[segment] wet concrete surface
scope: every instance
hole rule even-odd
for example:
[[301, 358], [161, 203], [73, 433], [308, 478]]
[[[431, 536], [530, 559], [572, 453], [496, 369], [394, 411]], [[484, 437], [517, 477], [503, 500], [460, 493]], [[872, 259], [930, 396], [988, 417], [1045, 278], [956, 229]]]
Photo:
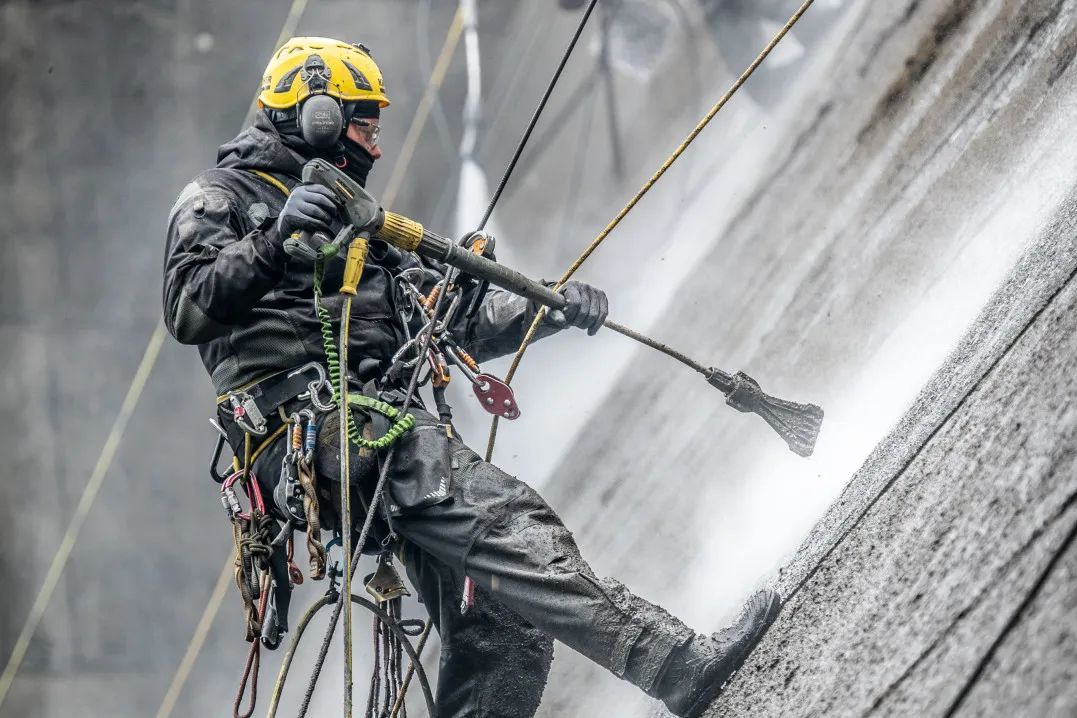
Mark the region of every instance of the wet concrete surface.
[[[729, 619], [751, 585], [774, 584], [793, 598], [772, 631], [709, 715], [944, 714], [963, 694], [955, 712], [1012, 714], [1031, 704], [1063, 716], [1073, 703], [1073, 650], [1048, 628], [1073, 633], [1073, 588], [1065, 544], [1073, 522], [1072, 293], [1067, 284], [1075, 266], [1073, 156], [1075, 11], [1063, 2], [918, 3], [862, 4], [826, 74], [832, 80], [798, 105], [799, 120], [773, 157], [773, 170], [733, 217], [651, 332], [694, 355], [721, 355], [730, 368], [743, 368], [776, 395], [819, 402], [829, 412], [815, 457], [799, 464], [759, 422], [708, 402], [698, 378], [677, 373], [660, 357], [637, 355], [606, 400], [609, 411], [628, 419], [576, 441], [544, 490], [599, 571], [611, 574], [706, 631]], [[647, 715], [656, 706], [559, 648], [543, 715]]]
[[[776, 583], [789, 599], [777, 623], [709, 715], [883, 714], [888, 715], [1070, 715], [1077, 699], [1072, 689], [1077, 656], [1068, 638], [1077, 627], [1072, 552], [1077, 519], [1077, 414], [1074, 364], [1077, 254], [1070, 250], [1049, 265], [1037, 251], [1022, 268], [1064, 279], [1044, 304], [1036, 282], [1016, 281], [1000, 292], [965, 345], [977, 344], [1007, 325], [995, 322], [998, 310], [1018, 304], [1035, 310], [1030, 320], [994, 352], [986, 371], [956, 382], [946, 369], [937, 376], [902, 422], [858, 474]], [[1053, 227], [1045, 243], [1071, 245], [1075, 226]], [[944, 417], [934, 418], [932, 412], [955, 386], [961, 391]], [[904, 459], [894, 472], [893, 456]], [[963, 362], [948, 369], [976, 367]]]

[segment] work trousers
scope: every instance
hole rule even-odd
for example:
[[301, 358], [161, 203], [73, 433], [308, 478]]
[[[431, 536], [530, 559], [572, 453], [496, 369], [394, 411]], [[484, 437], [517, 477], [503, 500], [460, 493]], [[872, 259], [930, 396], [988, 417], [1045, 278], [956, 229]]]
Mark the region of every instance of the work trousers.
[[[554, 638], [654, 696], [660, 675], [672, 652], [691, 638], [694, 632], [663, 609], [633, 594], [615, 580], [597, 577], [582, 556], [571, 534], [551, 507], [531, 487], [485, 461], [424, 410], [412, 409], [417, 425], [400, 439], [390, 468], [387, 499], [393, 511], [392, 529], [400, 539], [397, 551], [441, 638], [442, 648], [436, 700], [440, 717], [522, 718], [536, 713], [551, 665]], [[460, 607], [465, 575], [476, 583], [475, 602], [465, 614]]]

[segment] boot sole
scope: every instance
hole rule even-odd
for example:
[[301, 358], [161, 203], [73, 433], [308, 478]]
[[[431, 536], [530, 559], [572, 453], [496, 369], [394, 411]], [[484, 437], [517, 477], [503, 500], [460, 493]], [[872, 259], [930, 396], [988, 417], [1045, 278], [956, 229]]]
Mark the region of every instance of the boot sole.
[[699, 718], [712, 702], [719, 697], [728, 683], [733, 678], [761, 640], [779, 615], [782, 604], [781, 598], [777, 593], [773, 593], [771, 603], [764, 614], [764, 618], [759, 624], [749, 641], [745, 644], [736, 661], [736, 667], [722, 682], [716, 682], [712, 690], [707, 691], [694, 703], [689, 711], [685, 714], [686, 718]]

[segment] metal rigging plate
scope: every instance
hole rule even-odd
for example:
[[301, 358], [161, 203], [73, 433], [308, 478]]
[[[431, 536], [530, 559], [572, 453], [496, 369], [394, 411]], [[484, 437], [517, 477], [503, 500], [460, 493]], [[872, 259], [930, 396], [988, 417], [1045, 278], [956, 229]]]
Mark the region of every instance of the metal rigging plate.
[[499, 379], [491, 375], [483, 373], [476, 376], [472, 384], [474, 392], [483, 408], [490, 413], [508, 420], [517, 419], [521, 414], [511, 387]]

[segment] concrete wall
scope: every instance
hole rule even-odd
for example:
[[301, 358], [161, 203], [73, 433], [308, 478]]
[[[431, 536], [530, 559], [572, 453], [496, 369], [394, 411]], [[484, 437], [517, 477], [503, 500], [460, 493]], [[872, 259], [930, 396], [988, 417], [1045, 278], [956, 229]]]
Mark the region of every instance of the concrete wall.
[[[1073, 704], [1073, 551], [1066, 549], [1073, 525], [1072, 290], [1062, 290], [1073, 267], [1074, 68], [1077, 22], [1072, 4], [1061, 2], [920, 2], [860, 3], [823, 75], [829, 80], [789, 103], [797, 117], [771, 157], [772, 172], [735, 211], [714, 218], [720, 240], [702, 257], [651, 331], [690, 353], [746, 370], [780, 396], [817, 401], [829, 411], [816, 455], [808, 462], [792, 457], [759, 420], [728, 412], [698, 378], [640, 352], [607, 396], [602, 418], [574, 442], [545, 489], [600, 573], [611, 574], [707, 631], [729, 620], [751, 584], [775, 583], [794, 597], [759, 652], [711, 715], [943, 714], [968, 685], [961, 709], [969, 714], [1070, 714]], [[562, 648], [544, 704], [545, 715], [646, 715], [655, 706]]]
[[776, 625], [708, 715], [815, 715], [822, 714], [1067, 716], [1077, 711], [1077, 643], [1077, 465], [1077, 280], [1077, 191], [988, 305], [946, 365], [933, 377], [906, 416], [873, 453], [779, 577], [777, 584], [788, 601]]

